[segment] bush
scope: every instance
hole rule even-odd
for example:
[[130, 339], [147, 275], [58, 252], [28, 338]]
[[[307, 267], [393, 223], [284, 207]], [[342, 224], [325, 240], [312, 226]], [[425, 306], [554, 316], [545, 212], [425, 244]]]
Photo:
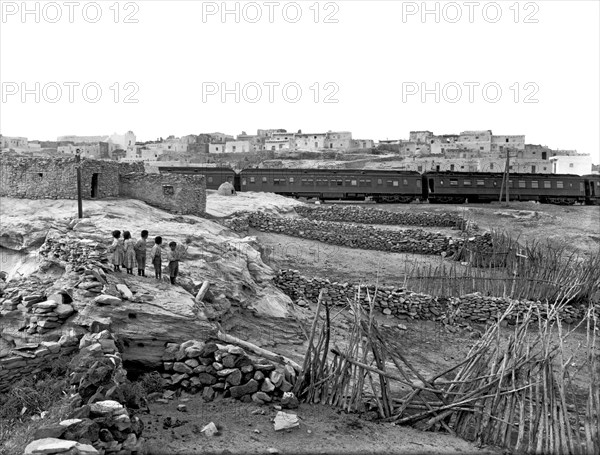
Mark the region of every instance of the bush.
[[137, 382], [142, 387], [145, 392], [146, 396], [152, 393], [159, 392], [163, 392], [164, 388], [164, 381], [160, 374], [156, 371], [152, 371], [141, 376]]

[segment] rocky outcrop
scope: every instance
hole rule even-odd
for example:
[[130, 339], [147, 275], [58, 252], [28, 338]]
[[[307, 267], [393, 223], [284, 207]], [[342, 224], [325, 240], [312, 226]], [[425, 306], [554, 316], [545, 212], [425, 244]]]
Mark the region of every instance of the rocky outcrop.
[[[124, 204], [120, 201], [93, 201], [84, 203], [87, 218], [70, 220], [65, 214], [76, 212], [76, 203], [69, 201], [44, 201], [44, 213], [34, 207], [40, 201], [32, 201], [27, 211], [21, 204], [3, 200], [2, 204], [12, 209], [12, 215], [2, 220], [11, 236], [4, 245], [21, 245], [29, 243], [28, 232], [19, 230], [19, 220], [28, 219], [42, 223], [41, 213], [56, 220], [47, 224], [44, 241], [37, 251], [37, 261], [33, 273], [25, 277], [9, 280], [0, 298], [0, 359], [15, 356], [14, 351], [31, 343], [56, 342], [67, 332], [79, 336], [99, 329], [109, 329], [123, 344], [123, 360], [141, 368], [156, 368], [160, 366], [162, 353], [167, 343], [180, 343], [190, 339], [210, 336], [217, 321], [224, 322], [242, 313], [252, 313], [265, 316], [275, 331], [278, 319], [287, 317], [292, 307], [290, 299], [270, 282], [275, 273], [262, 262], [255, 239], [242, 238], [214, 222], [191, 216], [173, 216], [137, 201]], [[180, 265], [179, 285], [173, 286], [167, 281], [155, 281], [150, 263], [146, 268], [146, 278], [114, 272], [107, 251], [113, 229], [129, 229], [134, 237], [143, 229], [150, 229], [150, 237], [161, 235], [165, 246], [171, 241], [187, 246], [187, 255]], [[194, 298], [203, 281], [209, 281], [209, 290], [201, 302], [196, 302]], [[168, 277], [168, 271], [163, 270], [163, 277]]]

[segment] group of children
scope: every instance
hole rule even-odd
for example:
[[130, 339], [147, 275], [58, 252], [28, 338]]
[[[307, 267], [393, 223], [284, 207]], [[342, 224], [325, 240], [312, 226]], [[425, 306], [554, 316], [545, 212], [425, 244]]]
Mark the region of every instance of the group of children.
[[[124, 231], [122, 240], [121, 237], [121, 231], [117, 230], [112, 232], [113, 242], [109, 249], [112, 254], [112, 261], [115, 271], [121, 271], [121, 267], [125, 268], [127, 274], [133, 274], [133, 269], [137, 263], [138, 276], [146, 276], [145, 272], [147, 252], [147, 245], [148, 231], [144, 229], [141, 233], [141, 238], [136, 242], [132, 239], [129, 231]], [[180, 257], [177, 251], [177, 242], [171, 241], [166, 255], [168, 263], [171, 284], [176, 284], [176, 278], [178, 274]], [[155, 277], [158, 280], [162, 279], [162, 237], [158, 236], [154, 240], [154, 244], [150, 252], [150, 260], [154, 267]]]

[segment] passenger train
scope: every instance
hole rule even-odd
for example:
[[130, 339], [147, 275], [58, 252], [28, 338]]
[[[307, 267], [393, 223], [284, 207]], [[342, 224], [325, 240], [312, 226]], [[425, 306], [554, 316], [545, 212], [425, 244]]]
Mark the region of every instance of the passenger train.
[[[343, 169], [295, 169], [249, 168], [238, 172], [226, 167], [159, 167], [160, 173], [176, 173], [205, 175], [207, 189], [218, 189], [222, 183], [230, 181], [237, 191], [269, 192], [294, 197], [317, 198], [321, 200], [371, 200], [382, 203], [407, 203], [417, 200], [439, 203], [490, 202], [499, 200], [503, 177], [502, 173], [444, 172], [426, 172], [422, 174], [415, 171]], [[537, 201], [541, 203], [568, 205], [577, 203], [589, 205], [600, 205], [600, 175], [542, 174], [510, 173], [508, 185], [509, 198], [513, 201]]]

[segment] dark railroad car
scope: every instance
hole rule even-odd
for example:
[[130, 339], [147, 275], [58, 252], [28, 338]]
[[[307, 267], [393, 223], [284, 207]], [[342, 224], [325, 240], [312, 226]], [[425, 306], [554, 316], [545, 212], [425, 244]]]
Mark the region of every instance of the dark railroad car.
[[586, 205], [600, 205], [600, 174], [592, 174], [590, 175], [585, 175], [582, 177], [584, 181], [585, 189], [585, 201]]
[[[450, 203], [461, 203], [467, 200], [471, 202], [483, 202], [498, 201], [500, 196], [503, 174], [499, 173], [468, 173], [446, 172], [428, 172], [423, 175], [424, 187], [429, 202]], [[563, 204], [571, 204], [585, 201], [585, 195], [584, 180], [580, 176], [567, 174], [519, 174], [515, 173], [509, 175], [509, 194], [510, 200], [521, 201], [538, 201], [542, 203]]]
[[364, 200], [367, 196], [378, 202], [408, 202], [422, 197], [421, 178], [419, 172], [409, 171], [401, 171], [338, 169], [246, 169], [240, 172], [240, 187], [242, 191], [271, 192], [287, 196], [300, 197], [312, 197], [324, 200], [340, 199], [355, 200]]
[[[235, 187], [236, 174], [234, 170], [226, 167], [198, 167], [181, 166], [177, 167], [158, 167], [160, 173], [175, 173], [186, 174], [205, 175], [206, 179], [206, 188], [209, 189], [217, 190], [221, 184], [228, 181], [228, 178]], [[236, 191], [240, 188], [236, 187]]]

